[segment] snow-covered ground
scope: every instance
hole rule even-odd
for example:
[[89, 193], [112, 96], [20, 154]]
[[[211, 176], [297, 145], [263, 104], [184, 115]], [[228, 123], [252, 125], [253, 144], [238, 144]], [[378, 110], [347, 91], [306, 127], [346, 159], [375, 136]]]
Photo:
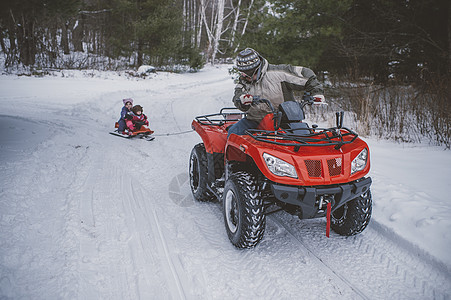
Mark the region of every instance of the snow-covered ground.
[[[191, 148], [202, 140], [193, 132], [165, 135], [189, 131], [192, 119], [197, 115], [216, 112], [222, 107], [231, 105], [233, 85], [226, 66], [208, 67], [195, 74], [157, 73], [146, 79], [127, 78], [123, 73], [68, 71], [41, 78], [0, 75], [0, 175], [0, 299], [9, 299], [360, 299], [451, 299], [451, 198], [448, 191], [451, 181], [451, 151], [425, 145], [398, 144], [370, 139], [372, 171], [373, 216], [370, 225], [362, 234], [347, 238], [331, 233], [329, 240], [325, 236], [325, 220], [301, 220], [282, 212], [269, 216], [264, 240], [253, 250], [237, 250], [230, 243], [225, 233], [220, 205], [194, 202], [188, 184], [188, 160]], [[126, 97], [130, 97], [143, 106], [158, 137], [154, 141], [128, 140], [109, 135]]]

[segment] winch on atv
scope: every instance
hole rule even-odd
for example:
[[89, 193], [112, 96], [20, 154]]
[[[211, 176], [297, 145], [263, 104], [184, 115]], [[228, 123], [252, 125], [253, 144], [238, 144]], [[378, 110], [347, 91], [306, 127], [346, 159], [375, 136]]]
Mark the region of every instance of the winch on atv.
[[267, 99], [257, 99], [253, 101], [266, 103], [274, 112], [264, 118], [257, 129], [248, 129], [245, 135], [231, 134], [227, 140], [227, 129], [246, 115], [235, 108], [224, 108], [218, 113], [196, 117], [192, 124], [193, 129], [199, 134], [203, 141], [195, 146], [191, 153], [189, 166], [190, 184], [194, 198], [199, 201], [214, 201], [218, 200], [222, 202], [225, 226], [230, 241], [238, 248], [249, 248], [258, 244], [263, 238], [267, 215], [275, 211], [283, 210], [302, 219], [327, 217], [327, 233], [329, 237], [329, 226], [340, 235], [348, 236], [363, 232], [371, 218], [372, 202], [370, 190], [371, 178], [364, 176], [370, 171], [369, 150], [368, 145], [353, 131], [343, 126], [343, 112], [336, 113], [336, 126], [331, 128], [319, 128], [315, 125], [310, 127], [304, 121], [304, 106], [313, 104], [313, 98], [305, 95], [301, 103], [287, 100], [275, 110]]

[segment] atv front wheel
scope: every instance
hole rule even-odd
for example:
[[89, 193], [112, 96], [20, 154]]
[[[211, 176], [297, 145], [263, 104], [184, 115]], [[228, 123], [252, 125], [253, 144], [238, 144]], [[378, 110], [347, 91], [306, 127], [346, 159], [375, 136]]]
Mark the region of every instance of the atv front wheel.
[[367, 192], [356, 198], [346, 203], [340, 207], [331, 214], [331, 228], [336, 232], [341, 235], [346, 236], [350, 236], [355, 235], [361, 232], [366, 228], [369, 223], [371, 217], [372, 209], [372, 199], [370, 189]]
[[257, 245], [263, 237], [266, 223], [266, 216], [264, 213], [264, 207], [259, 186], [255, 177], [249, 173], [244, 171], [231, 174], [225, 185], [223, 196], [223, 211], [226, 230], [231, 243], [238, 248], [251, 248]]
[[208, 182], [208, 175], [207, 160], [206, 151], [203, 143], [198, 143], [193, 149], [190, 156], [189, 171], [190, 181], [190, 185], [192, 193], [195, 199], [203, 202], [208, 201], [212, 201], [215, 197], [207, 190]]

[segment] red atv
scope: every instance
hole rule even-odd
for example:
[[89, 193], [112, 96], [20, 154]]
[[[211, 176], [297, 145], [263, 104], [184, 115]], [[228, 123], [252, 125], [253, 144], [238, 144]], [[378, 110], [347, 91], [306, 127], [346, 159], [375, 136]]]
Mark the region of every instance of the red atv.
[[302, 219], [327, 217], [326, 233], [329, 237], [329, 226], [340, 235], [349, 236], [362, 232], [371, 220], [372, 200], [370, 191], [371, 177], [364, 177], [370, 171], [369, 152], [368, 145], [351, 130], [342, 126], [343, 112], [336, 113], [336, 128], [320, 128], [316, 125], [309, 126], [303, 122], [305, 105], [313, 104], [313, 98], [306, 94], [301, 102], [287, 101], [280, 105], [278, 110], [274, 110], [269, 100], [255, 100], [267, 103], [272, 109], [273, 113], [266, 116], [256, 130], [248, 130], [245, 135], [231, 135], [227, 140], [227, 129], [246, 115], [235, 108], [223, 108], [219, 113], [196, 117], [192, 124], [193, 129], [201, 136], [203, 142], [196, 145], [191, 152], [189, 168], [191, 190], [195, 199], [201, 201], [222, 201], [225, 226], [230, 241], [238, 248], [249, 248], [258, 244], [264, 234], [267, 215], [276, 211], [283, 210]]

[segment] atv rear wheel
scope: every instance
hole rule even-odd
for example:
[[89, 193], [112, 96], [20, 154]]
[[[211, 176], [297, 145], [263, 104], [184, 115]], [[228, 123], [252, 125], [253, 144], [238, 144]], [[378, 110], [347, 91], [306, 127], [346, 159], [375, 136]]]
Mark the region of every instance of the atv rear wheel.
[[367, 192], [358, 197], [353, 200], [346, 203], [340, 207], [331, 214], [331, 228], [336, 232], [341, 235], [346, 236], [350, 236], [355, 235], [361, 232], [366, 228], [369, 223], [371, 217], [372, 209], [372, 199], [370, 189]]
[[238, 248], [251, 248], [257, 245], [263, 237], [266, 223], [266, 216], [264, 213], [264, 206], [259, 186], [256, 177], [249, 173], [244, 171], [231, 174], [225, 185], [223, 196], [223, 211], [226, 230], [231, 243]]
[[208, 182], [208, 175], [207, 160], [206, 151], [203, 143], [198, 143], [193, 149], [190, 156], [189, 172], [190, 180], [190, 185], [192, 193], [195, 199], [203, 202], [208, 201], [212, 201], [215, 197], [207, 190]]

